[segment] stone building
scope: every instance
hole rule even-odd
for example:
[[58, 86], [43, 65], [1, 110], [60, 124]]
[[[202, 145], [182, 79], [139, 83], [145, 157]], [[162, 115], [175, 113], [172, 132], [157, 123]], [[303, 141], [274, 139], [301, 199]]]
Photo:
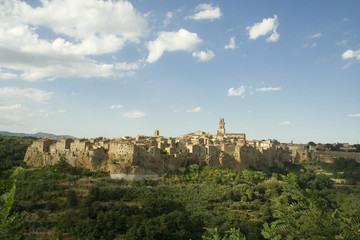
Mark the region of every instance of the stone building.
[[[307, 160], [323, 160], [330, 161], [342, 155], [328, 155], [332, 152], [321, 152], [311, 149], [307, 145], [299, 144], [282, 144], [268, 140], [246, 140], [245, 133], [227, 133], [225, 129], [225, 121], [221, 117], [216, 135], [199, 131], [175, 138], [166, 138], [160, 135], [158, 130], [154, 131], [154, 136], [147, 136], [139, 135], [134, 138], [130, 137], [125, 137], [114, 139], [108, 139], [101, 137], [90, 139], [78, 139], [74, 140], [66, 138], [58, 142], [54, 139], [47, 138], [35, 141], [27, 150], [24, 161], [29, 165], [35, 167], [41, 167], [54, 164], [63, 159], [67, 161], [72, 165], [87, 168], [93, 170], [99, 169], [115, 173], [134, 173], [149, 174], [175, 171], [179, 168], [194, 164], [224, 167], [238, 170], [265, 164], [271, 166], [275, 165], [282, 166], [285, 161], [296, 162]], [[351, 156], [360, 157], [354, 153], [345, 153]]]

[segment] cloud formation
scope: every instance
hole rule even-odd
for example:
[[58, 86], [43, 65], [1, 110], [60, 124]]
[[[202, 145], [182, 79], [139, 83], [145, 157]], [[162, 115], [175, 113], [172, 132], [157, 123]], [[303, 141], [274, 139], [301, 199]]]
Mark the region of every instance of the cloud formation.
[[353, 59], [353, 58], [357, 60], [360, 60], [360, 49], [359, 49], [355, 51], [351, 50], [349, 50], [345, 51], [342, 55], [342, 57], [344, 60], [349, 59]]
[[123, 113], [123, 116], [127, 118], [141, 118], [145, 116], [146, 114], [143, 112], [137, 111], [133, 111], [131, 112], [127, 112]]
[[11, 114], [1, 114], [0, 117], [0, 123], [5, 122], [7, 124], [14, 124], [14, 122], [18, 122], [23, 120], [23, 118], [17, 115]]
[[193, 52], [192, 57], [193, 55], [193, 57], [198, 59], [198, 61], [208, 61], [212, 59], [215, 55], [213, 51], [209, 50], [205, 51], [201, 51]]
[[[239, 96], [244, 99], [247, 92], [251, 95], [255, 94], [254, 93], [253, 88], [252, 86], [245, 86], [243, 85], [238, 88], [230, 88], [227, 93], [227, 96]], [[266, 92], [275, 91], [279, 91], [282, 89], [279, 87], [261, 87], [263, 88], [258, 88], [254, 91], [259, 92]]]
[[15, 105], [0, 106], [0, 112], [3, 111], [18, 111], [22, 109], [22, 105], [20, 104], [13, 104]]
[[12, 72], [7, 72], [1, 69], [1, 66], [0, 68], [0, 79], [4, 79], [6, 80], [13, 79], [17, 78], [17, 74], [11, 73]]
[[337, 44], [335, 45], [342, 46], [346, 46], [347, 44], [347, 40], [343, 40], [335, 43]]
[[[69, 0], [54, 0], [50, 1], [44, 0], [40, 6], [33, 8], [25, 2], [16, 0], [4, 0], [0, 5], [0, 37], [0, 77], [7, 79], [16, 78], [32, 81], [40, 79], [53, 79], [59, 77], [109, 77], [117, 74], [112, 64], [94, 61], [93, 56], [120, 51], [127, 43], [138, 43], [140, 38], [144, 37], [148, 32], [146, 18], [136, 11], [129, 1], [79, 0], [75, 1]], [[51, 33], [44, 37], [40, 35], [44, 30]]]
[[184, 29], [181, 29], [176, 32], [160, 32], [155, 40], [148, 43], [147, 47], [149, 51], [149, 53], [146, 61], [150, 63], [154, 63], [162, 56], [165, 51], [192, 51], [198, 46], [202, 43], [202, 41], [197, 34], [188, 31]]
[[201, 107], [197, 107], [191, 110], [186, 111], [188, 112], [195, 112], [193, 113], [200, 112], [201, 111]]
[[239, 96], [243, 98], [245, 98], [245, 96], [246, 90], [250, 87], [244, 86], [243, 85], [241, 86], [240, 87], [236, 89], [234, 88], [230, 88], [227, 93], [227, 96]]
[[219, 7], [217, 6], [215, 7], [211, 5], [213, 4], [202, 3], [197, 6], [196, 9], [198, 11], [196, 14], [187, 17], [188, 19], [199, 20], [209, 20], [214, 21], [212, 20], [219, 19], [222, 15], [222, 13]]
[[318, 33], [317, 33], [311, 36], [311, 38], [314, 38], [312, 39], [317, 38], [318, 38], [322, 36], [322, 33], [320, 32]]
[[9, 101], [16, 102], [26, 102], [31, 101], [39, 103], [50, 99], [53, 94], [53, 92], [47, 92], [42, 90], [31, 88], [22, 88], [10, 87], [6, 87], [4, 88], [0, 88], [0, 101], [5, 102], [11, 102]]
[[278, 124], [280, 126], [290, 125], [290, 121], [283, 121]]
[[280, 34], [278, 34], [277, 29], [279, 25], [279, 22], [277, 18], [277, 15], [273, 15], [275, 16], [272, 18], [263, 19], [262, 22], [256, 23], [252, 26], [245, 27], [247, 31], [248, 29], [249, 39], [254, 40], [262, 36], [268, 35], [270, 33], [272, 34], [265, 40], [268, 42], [275, 42], [279, 40]]
[[235, 43], [235, 37], [231, 37], [229, 43], [229, 44], [224, 46], [224, 49], [235, 49], [237, 47]]
[[307, 43], [302, 46], [305, 48], [314, 48], [318, 45], [317, 44], [316, 42], [311, 43], [313, 44]]
[[262, 88], [257, 88], [256, 91], [259, 92], [263, 92], [274, 91], [278, 91], [282, 89], [279, 87], [264, 87]]
[[143, 62], [144, 60], [142, 59], [136, 62], [129, 63], [125, 62], [117, 62], [115, 65], [115, 67], [116, 69], [130, 71], [137, 70], [143, 66], [144, 65]]
[[349, 67], [353, 64], [359, 61], [360, 61], [360, 49], [359, 49], [355, 51], [349, 49], [349, 50], [346, 51], [342, 54], [342, 58], [345, 60], [353, 60], [349, 62], [342, 67], [342, 69], [345, 69]]
[[110, 109], [118, 109], [123, 108], [123, 105], [112, 105], [111, 104]]
[[348, 114], [349, 117], [360, 117], [360, 113], [356, 114]]
[[174, 17], [174, 13], [170, 11], [166, 13], [164, 22], [163, 23], [164, 26], [167, 26], [170, 22], [173, 17]]

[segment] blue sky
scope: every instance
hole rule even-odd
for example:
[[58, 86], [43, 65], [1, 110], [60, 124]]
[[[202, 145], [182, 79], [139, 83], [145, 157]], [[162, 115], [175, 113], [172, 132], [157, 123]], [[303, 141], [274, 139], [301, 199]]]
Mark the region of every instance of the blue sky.
[[86, 137], [104, 136], [109, 138], [125, 136], [152, 135], [155, 129], [159, 129], [162, 136], [173, 137], [200, 130], [215, 134], [220, 116], [225, 118], [227, 132], [245, 132], [248, 139], [276, 139], [282, 142], [306, 143], [310, 141], [325, 143], [345, 142], [358, 143], [360, 138], [360, 2], [356, 0], [340, 1], [179, 1], [151, 0], [122, 1], [84, 0], [50, 0], [36, 1], [0, 0], [0, 130], [33, 133], [38, 131]]

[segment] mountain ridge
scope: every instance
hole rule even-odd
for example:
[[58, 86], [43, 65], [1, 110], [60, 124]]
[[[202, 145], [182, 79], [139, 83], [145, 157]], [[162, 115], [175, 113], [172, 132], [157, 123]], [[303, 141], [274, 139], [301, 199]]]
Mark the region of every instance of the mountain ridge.
[[57, 135], [49, 133], [39, 132], [38, 132], [34, 134], [23, 133], [19, 133], [4, 131], [0, 131], [0, 135], [10, 136], [27, 137], [33, 137], [41, 139], [42, 138], [54, 138], [58, 140], [56, 141], [59, 141], [64, 138], [68, 138], [77, 139], [76, 137], [69, 135]]

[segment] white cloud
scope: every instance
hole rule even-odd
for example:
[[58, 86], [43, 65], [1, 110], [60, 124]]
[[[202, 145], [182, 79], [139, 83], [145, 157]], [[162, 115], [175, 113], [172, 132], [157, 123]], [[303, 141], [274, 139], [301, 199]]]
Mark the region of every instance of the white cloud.
[[345, 51], [342, 55], [342, 57], [345, 61], [345, 59], [350, 59], [355, 58], [356, 60], [360, 60], [360, 49], [356, 50], [358, 51], [349, 50]]
[[39, 116], [43, 117], [47, 117], [51, 114], [50, 113], [48, 110], [44, 109], [38, 111]]
[[256, 91], [259, 92], [276, 91], [278, 91], [282, 89], [279, 87], [264, 87], [262, 88], [257, 88]]
[[227, 93], [227, 96], [239, 96], [243, 98], [245, 97], [246, 90], [250, 87], [244, 86], [240, 86], [240, 87], [236, 89], [234, 88], [230, 88]]
[[166, 18], [166, 19], [170, 19], [173, 18], [174, 14], [173, 12], [169, 11], [168, 13], [167, 11]]
[[[234, 88], [230, 88], [227, 93], [227, 96], [239, 96], [243, 98], [245, 98], [245, 96], [247, 93], [251, 95], [254, 95], [255, 93], [252, 86], [243, 86], [243, 85], [236, 89]], [[261, 87], [263, 88], [258, 88], [254, 90], [257, 92], [264, 92], [275, 91], [279, 91], [282, 89], [279, 87]]]
[[9, 72], [5, 71], [5, 73], [0, 67], [0, 79], [4, 79], [6, 80], [10, 79], [14, 79], [18, 77], [17, 74], [16, 74]]
[[350, 62], [348, 63], [343, 66], [342, 65], [342, 69], [346, 69], [350, 67], [354, 62]]
[[348, 114], [348, 117], [360, 117], [360, 113], [356, 114]]
[[[62, 114], [63, 114], [67, 111], [65, 109], [53, 110], [43, 109], [39, 109], [41, 110], [30, 110], [30, 112], [26, 115], [29, 117], [47, 117]], [[28, 108], [27, 110], [29, 110]]]
[[170, 11], [166, 13], [165, 18], [163, 25], [166, 27], [170, 22], [173, 17], [174, 17], [174, 13]]
[[21, 101], [26, 102], [30, 100], [31, 101], [38, 102], [43, 102], [50, 99], [53, 94], [53, 92], [47, 92], [42, 90], [31, 88], [22, 88], [24, 89], [13, 87], [8, 87], [4, 88], [0, 88], [0, 101], [6, 102], [11, 101]]
[[235, 37], [231, 37], [229, 43], [229, 44], [224, 46], [224, 49], [235, 49], [237, 47], [235, 43]]
[[270, 33], [272, 34], [265, 40], [268, 42], [274, 42], [278, 41], [280, 36], [277, 32], [277, 29], [279, 25], [279, 22], [277, 18], [277, 15], [274, 15], [274, 18], [270, 18], [264, 19], [260, 23], [256, 23], [252, 26], [245, 27], [247, 31], [248, 29], [249, 39], [250, 39], [254, 40], [261, 36], [263, 36], [267, 35]]
[[119, 62], [115, 64], [115, 68], [120, 70], [124, 70], [129, 71], [137, 70], [142, 67], [142, 65], [143, 59], [140, 60], [136, 62], [129, 63], [125, 62]]
[[336, 45], [341, 46], [346, 46], [347, 44], [347, 40], [343, 40], [339, 42], [336, 42]]
[[22, 109], [22, 105], [20, 104], [13, 104], [15, 105], [0, 106], [0, 111], [18, 111]]
[[149, 51], [149, 54], [147, 58], [147, 62], [151, 63], [155, 62], [162, 56], [165, 51], [193, 51], [198, 45], [202, 43], [202, 41], [197, 34], [188, 31], [184, 29], [181, 29], [176, 32], [160, 32], [155, 40], [148, 43], [147, 47]]
[[17, 78], [29, 81], [35, 81], [41, 79], [47, 79], [52, 80], [58, 77], [71, 77], [71, 76], [88, 78], [89, 77], [107, 77], [115, 75], [113, 64], [106, 64], [98, 63], [92, 60], [84, 58], [54, 55], [49, 54], [47, 55], [43, 55], [24, 53], [20, 53], [17, 51], [10, 50], [0, 46], [0, 67], [11, 69], [18, 72], [15, 77], [13, 74], [12, 78]]
[[192, 113], [196, 113], [201, 111], [201, 107], [196, 107], [192, 109], [186, 109], [183, 107], [179, 107], [181, 108], [178, 108], [172, 111], [176, 113], [183, 112]]
[[131, 112], [127, 112], [123, 113], [123, 116], [127, 118], [141, 118], [145, 116], [146, 114], [143, 112], [138, 111], [135, 111]]
[[186, 112], [200, 112], [201, 111], [201, 107], [197, 107], [193, 109]]
[[342, 55], [342, 58], [345, 60], [353, 60], [345, 64], [342, 68], [342, 69], [346, 69], [350, 67], [353, 64], [359, 61], [360, 61], [360, 49], [359, 49], [355, 51], [351, 50], [349, 50], [345, 51]]
[[176, 109], [172, 112], [175, 112], [176, 113], [185, 111], [184, 108], [185, 107], [181, 107]]
[[[146, 18], [136, 11], [129, 1], [79, 0], [75, 1], [69, 0], [61, 0], [43, 1], [41, 6], [34, 8], [22, 1], [14, 0], [3, 0], [0, 4], [0, 55], [0, 78], [20, 78], [25, 80], [52, 79], [59, 77], [107, 77], [119, 74], [115, 70], [113, 64], [107, 64], [95, 61], [92, 55], [100, 55], [119, 51], [129, 42], [139, 43], [139, 39], [148, 34]], [[4, 69], [12, 70], [2, 74]], [[44, 32], [49, 33], [46, 38]]]
[[123, 105], [111, 105], [110, 108], [113, 109], [118, 109], [123, 108]]
[[290, 121], [283, 121], [278, 124], [279, 126], [290, 125]]
[[318, 33], [317, 33], [311, 36], [311, 38], [314, 38], [312, 39], [317, 38], [318, 38], [322, 36], [322, 33], [320, 32]]
[[272, 34], [266, 39], [266, 42], [274, 42], [278, 41], [280, 36], [275, 29]]
[[193, 52], [192, 57], [193, 55], [193, 57], [198, 59], [198, 61], [208, 61], [212, 59], [215, 55], [213, 51], [209, 50], [208, 49], [205, 53], [205, 51], [201, 51]]
[[[29, 23], [35, 26], [45, 26], [51, 29], [58, 34], [62, 34], [69, 36], [87, 44], [91, 43], [92, 40], [101, 41], [109, 39], [127, 41], [138, 41], [140, 37], [147, 33], [147, 24], [145, 18], [135, 10], [130, 2], [126, 1], [79, 0], [75, 1], [69, 0], [56, 0], [48, 1], [44, 0], [42, 7], [33, 8], [26, 4], [17, 2], [14, 8], [23, 22]], [[105, 46], [100, 46], [101, 42], [95, 47], [107, 47]]]
[[19, 116], [15, 115], [14, 115], [4, 114], [6, 115], [2, 115], [1, 114], [0, 119], [2, 119], [6, 121], [10, 121], [11, 123], [14, 122], [18, 122], [22, 120], [23, 120], [23, 118]]
[[210, 4], [202, 3], [197, 6], [196, 9], [198, 11], [196, 14], [187, 17], [188, 19], [199, 20], [210, 20], [212, 21], [216, 19], [219, 19], [222, 15], [220, 8], [217, 6], [215, 7]]

